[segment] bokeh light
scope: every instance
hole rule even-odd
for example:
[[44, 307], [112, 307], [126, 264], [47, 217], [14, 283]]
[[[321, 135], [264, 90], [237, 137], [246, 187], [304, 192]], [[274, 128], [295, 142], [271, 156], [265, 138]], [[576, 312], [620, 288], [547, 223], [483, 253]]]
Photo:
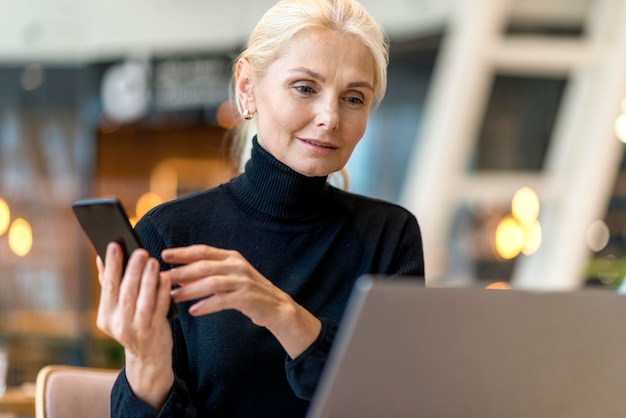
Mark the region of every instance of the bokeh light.
[[542, 239], [542, 229], [541, 225], [538, 220], [534, 220], [533, 222], [523, 225], [524, 238], [524, 242], [521, 251], [525, 255], [530, 255], [534, 253], [539, 249]]
[[505, 217], [499, 224], [496, 230], [495, 246], [498, 254], [505, 259], [511, 259], [520, 254], [524, 243], [524, 231], [521, 225], [516, 220], [511, 217]]
[[597, 220], [590, 225], [587, 230], [586, 235], [586, 240], [587, 244], [592, 251], [598, 252], [605, 248], [609, 241], [610, 237], [610, 232], [609, 228], [605, 222], [601, 220]]
[[529, 187], [522, 187], [514, 193], [511, 204], [511, 215], [502, 219], [496, 229], [495, 245], [495, 249], [498, 255], [505, 259], [511, 259], [521, 254], [528, 255], [534, 254], [540, 247], [542, 239], [542, 228], [538, 218], [540, 210], [540, 203], [537, 193]]
[[32, 229], [29, 223], [25, 220], [21, 218], [18, 218], [10, 225], [8, 239], [10, 248], [18, 256], [22, 257], [28, 254], [32, 247], [33, 242]]
[[512, 201], [512, 214], [520, 223], [525, 225], [533, 223], [537, 218], [539, 213], [540, 207], [539, 199], [537, 193], [529, 187], [521, 187], [514, 195]]
[[138, 200], [136, 206], [136, 216], [138, 220], [144, 215], [151, 209], [160, 204], [163, 203], [163, 199], [157, 194], [153, 192], [145, 192]]
[[151, 192], [155, 193], [164, 200], [172, 200], [177, 197], [178, 189], [178, 173], [174, 165], [171, 161], [167, 160], [160, 163], [152, 170], [150, 178], [150, 188]]
[[231, 129], [237, 126], [237, 124], [241, 122], [241, 117], [237, 108], [237, 105], [233, 101], [229, 100], [222, 103], [218, 108], [216, 114], [216, 120], [218, 125], [226, 129]]
[[626, 143], [626, 114], [622, 114], [616, 119], [615, 123], [615, 127], [614, 125], [616, 135], [620, 141]]
[[35, 90], [41, 86], [43, 82], [45, 77], [45, 73], [44, 69], [41, 64], [37, 63], [33, 63], [25, 67], [21, 74], [20, 79], [21, 84], [23, 89], [27, 91]]
[[507, 290], [511, 289], [511, 285], [507, 282], [499, 281], [500, 282], [495, 282], [490, 284], [486, 286], [486, 289], [499, 290]]
[[10, 221], [10, 210], [8, 204], [2, 199], [0, 199], [0, 236], [2, 236], [8, 229]]

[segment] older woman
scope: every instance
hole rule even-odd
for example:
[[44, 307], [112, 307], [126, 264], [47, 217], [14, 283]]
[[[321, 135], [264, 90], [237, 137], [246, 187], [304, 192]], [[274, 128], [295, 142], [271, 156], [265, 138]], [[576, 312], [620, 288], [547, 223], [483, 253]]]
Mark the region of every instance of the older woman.
[[[397, 205], [356, 195], [335, 188], [328, 183], [329, 174], [342, 170], [365, 131], [370, 111], [382, 98], [386, 88], [387, 45], [381, 29], [355, 0], [281, 0], [262, 17], [234, 66], [234, 88], [244, 122], [245, 139], [252, 142], [251, 157], [241, 175], [214, 189], [163, 204], [150, 212], [135, 226], [147, 249], [134, 251], [123, 272], [121, 250], [115, 243], [109, 246], [105, 262], [97, 261], [102, 290], [97, 325], [125, 347], [126, 362], [112, 393], [112, 416], [293, 417], [304, 416], [321, 374], [355, 279], [364, 274], [424, 276], [423, 255], [418, 223], [413, 215]], [[167, 322], [170, 297], [178, 304], [180, 316]]]

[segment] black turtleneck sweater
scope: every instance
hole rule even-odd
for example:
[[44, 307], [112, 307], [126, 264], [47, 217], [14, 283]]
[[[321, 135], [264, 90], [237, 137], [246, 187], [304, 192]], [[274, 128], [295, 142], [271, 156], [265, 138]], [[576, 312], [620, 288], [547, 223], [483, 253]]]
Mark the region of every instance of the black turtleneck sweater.
[[[176, 381], [162, 410], [154, 411], [134, 397], [122, 371], [112, 392], [112, 417], [297, 417], [305, 415], [328, 354], [355, 280], [365, 273], [424, 276], [422, 244], [417, 221], [413, 215], [397, 205], [344, 192], [329, 185], [326, 177], [306, 177], [295, 172], [277, 160], [254, 141], [251, 160], [246, 164], [244, 173], [219, 187], [163, 204], [145, 215], [137, 225], [136, 229], [150, 254], [159, 259], [164, 248], [203, 244], [238, 251], [261, 273], [322, 321], [322, 332], [316, 341], [296, 359], [289, 359], [284, 350], [270, 332], [254, 324], [238, 311], [225, 311], [200, 317], [192, 317], [186, 313], [191, 303], [179, 304], [179, 317], [171, 322], [174, 341], [173, 359]], [[171, 268], [162, 262], [162, 269]]]

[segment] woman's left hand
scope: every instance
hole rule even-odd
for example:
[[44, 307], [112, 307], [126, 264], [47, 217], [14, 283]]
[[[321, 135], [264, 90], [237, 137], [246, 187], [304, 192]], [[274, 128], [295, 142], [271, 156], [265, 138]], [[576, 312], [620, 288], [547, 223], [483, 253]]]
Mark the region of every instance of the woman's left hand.
[[239, 311], [251, 319], [256, 325], [265, 327], [276, 336], [292, 359], [302, 353], [318, 337], [322, 325], [319, 320], [261, 274], [237, 251], [221, 249], [204, 245], [191, 245], [193, 246], [166, 249], [162, 253], [163, 261], [180, 266], [161, 274], [169, 276], [172, 283], [181, 286], [171, 291], [174, 301], [179, 302], [198, 300], [189, 308], [189, 313], [194, 316], [209, 314], [229, 309], [233, 309]]

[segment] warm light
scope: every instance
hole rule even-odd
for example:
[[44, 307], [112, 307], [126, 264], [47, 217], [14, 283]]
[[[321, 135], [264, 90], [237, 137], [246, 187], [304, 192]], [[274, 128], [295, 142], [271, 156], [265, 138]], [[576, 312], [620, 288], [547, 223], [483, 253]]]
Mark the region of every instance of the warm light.
[[616, 120], [614, 126], [616, 135], [620, 141], [626, 143], [626, 114], [621, 114]]
[[136, 207], [136, 218], [140, 218], [144, 215], [151, 209], [160, 204], [163, 203], [163, 199], [160, 196], [153, 192], [147, 192], [142, 195], [138, 200]]
[[150, 178], [150, 190], [165, 200], [172, 200], [177, 197], [178, 189], [178, 173], [174, 164], [170, 160], [159, 163], [152, 171]]
[[525, 225], [534, 222], [538, 217], [540, 205], [538, 197], [534, 190], [528, 187], [521, 187], [514, 195], [512, 201], [512, 215], [521, 223]]
[[511, 289], [511, 287], [509, 283], [505, 282], [495, 282], [490, 284], [485, 288], [488, 289], [503, 290], [507, 290]]
[[0, 199], [0, 236], [4, 234], [7, 230], [9, 226], [10, 220], [10, 210], [8, 205], [4, 200]]
[[495, 244], [497, 253], [504, 259], [510, 259], [516, 257], [520, 253], [524, 243], [524, 231], [521, 225], [514, 219], [510, 217], [505, 217], [499, 224], [496, 230], [496, 235]]
[[10, 226], [8, 237], [9, 245], [12, 251], [19, 256], [24, 256], [30, 252], [33, 242], [32, 230], [30, 224], [25, 220], [21, 218], [17, 218]]
[[222, 103], [218, 108], [216, 114], [216, 120], [218, 125], [226, 129], [231, 129], [237, 126], [238, 123], [241, 122], [241, 117], [238, 111], [237, 106], [234, 102], [229, 100]]
[[542, 238], [542, 227], [538, 220], [538, 216], [540, 211], [540, 203], [537, 193], [529, 187], [522, 187], [516, 191], [512, 199], [511, 216], [508, 216], [501, 221], [496, 229], [495, 244], [495, 248], [499, 256], [505, 259], [510, 259], [516, 257], [521, 253], [525, 255], [530, 255], [534, 253], [539, 249]]
[[521, 251], [524, 255], [530, 255], [534, 253], [539, 249], [542, 239], [542, 228], [539, 222], [536, 220], [531, 223], [523, 226], [524, 232], [524, 242]]
[[626, 114], [626, 98], [625, 96], [622, 100], [621, 105], [621, 112], [625, 114]]
[[605, 248], [609, 241], [610, 237], [610, 231], [608, 227], [605, 222], [601, 220], [597, 220], [591, 224], [587, 230], [586, 234], [586, 238], [587, 244], [592, 251], [597, 252]]

